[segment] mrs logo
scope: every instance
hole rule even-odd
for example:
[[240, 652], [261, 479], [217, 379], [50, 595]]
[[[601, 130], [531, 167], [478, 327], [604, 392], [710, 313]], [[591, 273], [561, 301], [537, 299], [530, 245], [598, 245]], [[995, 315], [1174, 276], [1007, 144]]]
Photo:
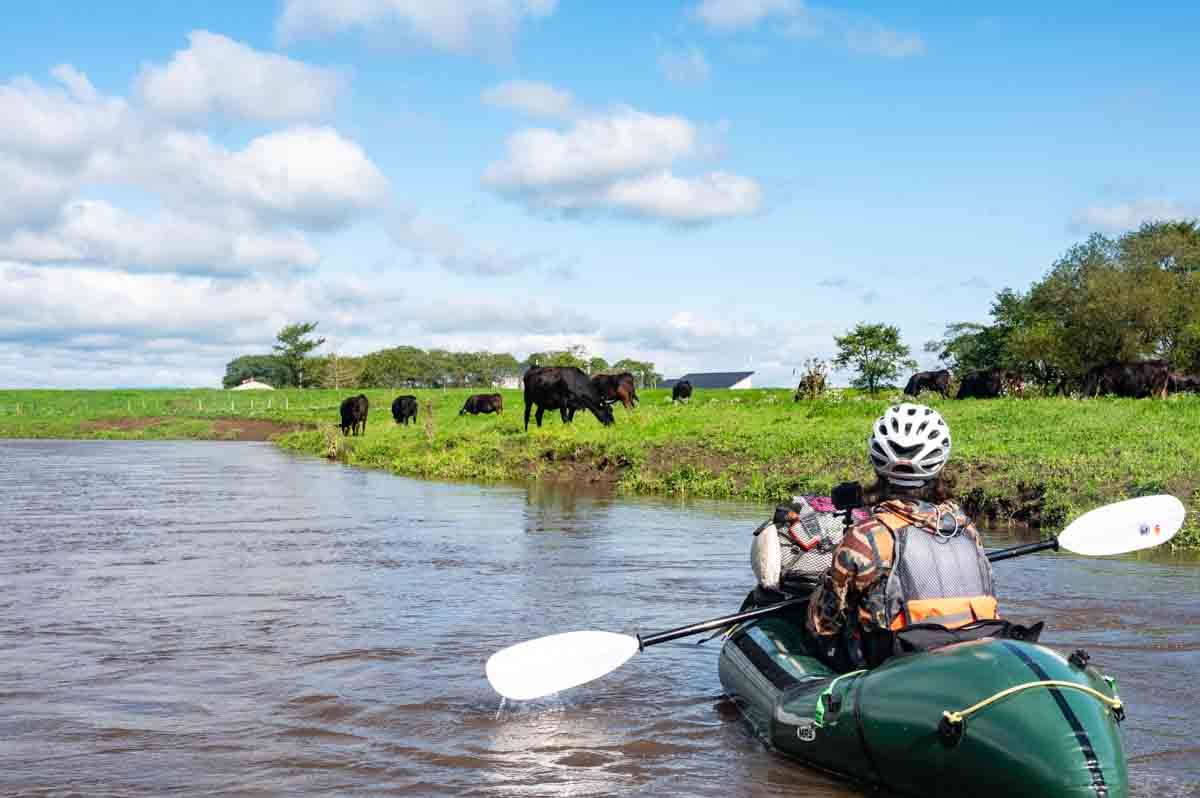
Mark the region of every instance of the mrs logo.
[[1146, 536], [1150, 534], [1150, 527], [1147, 523], [1142, 523], [1139, 528], [1139, 534], [1142, 536]]
[[814, 742], [816, 735], [816, 729], [814, 725], [809, 723], [797, 727], [797, 737], [803, 742]]

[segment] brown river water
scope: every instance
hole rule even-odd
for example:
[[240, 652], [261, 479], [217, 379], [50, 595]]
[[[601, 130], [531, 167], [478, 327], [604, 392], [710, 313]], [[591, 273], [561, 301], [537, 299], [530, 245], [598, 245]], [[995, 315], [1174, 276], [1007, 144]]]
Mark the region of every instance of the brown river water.
[[[748, 534], [770, 511], [761, 505], [595, 497], [541, 487], [485, 487], [421, 482], [290, 455], [264, 443], [0, 441], [0, 795], [161, 795], [792, 796], [859, 796], [857, 791], [769, 752], [723, 698], [717, 675], [717, 646], [684, 640], [652, 648], [601, 681], [540, 701], [503, 706], [482, 675], [486, 656], [509, 643], [573, 628], [652, 632], [734, 611], [751, 583]], [[996, 564], [997, 586], [1009, 617], [1049, 622], [1042, 641], [1066, 651], [1083, 646], [1117, 681], [1130, 714], [1123, 728], [1135, 796], [1200, 795], [1200, 561], [1167, 557], [1099, 559], [1044, 554]], [[987, 537], [993, 547], [1015, 542], [1014, 533], [996, 530]]]

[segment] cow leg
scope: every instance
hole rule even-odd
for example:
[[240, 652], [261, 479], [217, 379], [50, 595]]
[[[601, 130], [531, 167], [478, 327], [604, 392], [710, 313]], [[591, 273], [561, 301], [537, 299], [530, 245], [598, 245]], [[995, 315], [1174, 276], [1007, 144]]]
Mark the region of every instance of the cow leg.
[[535, 420], [538, 427], [541, 428], [543, 419], [544, 408], [540, 405], [539, 405], [535, 415]]
[[530, 412], [532, 404], [529, 400], [525, 400], [524, 419], [524, 428], [527, 432], [530, 418]]

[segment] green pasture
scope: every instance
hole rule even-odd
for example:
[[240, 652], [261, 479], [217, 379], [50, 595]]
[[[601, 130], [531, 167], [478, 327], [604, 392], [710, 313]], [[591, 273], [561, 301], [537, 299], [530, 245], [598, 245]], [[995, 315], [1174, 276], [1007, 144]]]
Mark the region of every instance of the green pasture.
[[[824, 399], [794, 403], [788, 390], [698, 391], [688, 405], [671, 404], [667, 390], [641, 390], [641, 406], [631, 413], [616, 405], [616, 426], [605, 428], [583, 411], [572, 426], [561, 425], [557, 412], [546, 414], [543, 428], [523, 432], [520, 391], [503, 391], [506, 411], [502, 416], [457, 416], [469, 390], [363, 391], [372, 403], [366, 435], [346, 438], [336, 429], [340, 399], [359, 391], [299, 390], [236, 392], [213, 390], [112, 391], [0, 391], [0, 437], [133, 437], [138, 438], [221, 437], [213, 432], [217, 419], [258, 419], [306, 427], [276, 439], [287, 448], [414, 477], [480, 481], [560, 479], [611, 484], [621, 491], [776, 501], [797, 492], [822, 492], [843, 479], [870, 479], [863, 452], [868, 425], [896, 396], [865, 397], [850, 391], [834, 391]], [[1165, 400], [1010, 399], [960, 402], [924, 397], [944, 414], [953, 430], [954, 452], [949, 470], [957, 492], [977, 513], [1038, 523], [1051, 530], [1090, 507], [1131, 496], [1170, 491], [1189, 506], [1189, 524], [1180, 541], [1200, 546], [1200, 532], [1193, 514], [1200, 505], [1200, 397], [1182, 396]], [[390, 403], [399, 392], [417, 394], [421, 410], [416, 425], [396, 426], [390, 416]], [[136, 429], [110, 429], [109, 422], [134, 417], [148, 422]]]

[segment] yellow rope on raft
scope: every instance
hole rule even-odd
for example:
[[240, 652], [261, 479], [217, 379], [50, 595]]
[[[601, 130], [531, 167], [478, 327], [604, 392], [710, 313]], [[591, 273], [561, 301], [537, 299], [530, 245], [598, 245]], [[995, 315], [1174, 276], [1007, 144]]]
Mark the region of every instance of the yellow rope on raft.
[[1067, 681], [1053, 680], [1045, 680], [1026, 683], [1008, 688], [993, 695], [964, 710], [956, 711], [944, 711], [943, 717], [949, 724], [956, 725], [962, 723], [964, 719], [994, 703], [1014, 694], [1025, 690], [1042, 687], [1049, 688], [1063, 688], [1077, 690], [1097, 699], [1118, 713], [1124, 706], [1118, 697], [1110, 697], [1091, 687]]

